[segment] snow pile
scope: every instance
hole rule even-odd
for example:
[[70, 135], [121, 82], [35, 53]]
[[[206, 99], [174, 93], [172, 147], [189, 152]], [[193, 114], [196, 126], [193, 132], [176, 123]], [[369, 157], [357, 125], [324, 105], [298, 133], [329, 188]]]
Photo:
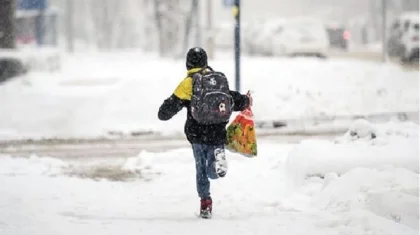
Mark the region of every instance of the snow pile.
[[392, 142], [399, 141], [403, 141], [410, 140], [414, 141], [418, 139], [419, 131], [419, 126], [416, 124], [411, 122], [407, 122], [389, 121], [388, 123], [378, 124], [373, 124], [369, 122], [364, 119], [358, 119], [351, 124], [348, 130], [342, 137], [338, 138], [335, 142], [339, 143], [360, 142], [369, 142], [373, 145], [385, 145]]
[[[355, 234], [418, 234], [419, 228], [419, 164], [418, 141], [418, 125], [411, 123], [403, 123], [391, 122], [386, 124], [374, 125], [364, 120], [356, 120], [346, 134], [333, 141], [310, 140], [304, 141], [291, 150], [287, 158], [284, 170], [286, 177], [286, 196], [282, 201], [281, 206], [285, 208], [293, 208], [300, 211], [311, 211], [324, 219], [319, 226], [334, 230], [337, 234], [345, 231], [345, 227], [352, 227]], [[335, 216], [328, 215], [332, 212]]]
[[335, 141], [321, 140], [307, 140], [303, 141], [295, 148], [290, 152], [287, 162], [287, 169], [291, 177], [295, 182], [292, 184], [298, 184], [307, 177], [316, 175], [322, 177], [331, 172], [338, 174], [342, 174], [354, 168], [361, 167], [378, 167], [385, 166], [402, 167], [417, 173], [419, 172], [419, 163], [418, 140], [419, 129], [418, 125], [411, 123], [402, 123], [390, 122], [386, 124], [380, 124], [374, 125], [364, 120], [357, 120], [349, 129], [345, 135], [336, 139]]
[[[186, 74], [184, 60], [161, 59], [138, 51], [133, 52], [78, 54], [62, 57], [63, 71], [51, 73], [31, 73], [24, 77], [0, 85], [0, 139], [19, 138], [86, 137], [109, 136], [113, 133], [128, 135], [134, 132], [138, 134], [156, 133], [170, 135], [182, 133], [186, 115], [185, 110], [168, 122], [162, 122], [157, 119], [157, 112], [160, 105], [173, 91]], [[325, 60], [297, 58], [293, 59], [281, 58], [259, 58], [243, 57], [242, 90], [254, 90], [254, 113], [256, 121], [277, 120], [301, 120], [334, 117], [338, 115], [359, 115], [375, 113], [418, 111], [418, 72], [408, 72], [395, 65], [333, 59]], [[234, 88], [234, 67], [230, 54], [226, 59], [222, 56], [210, 63], [215, 69], [225, 72]]]
[[419, 220], [419, 175], [404, 168], [388, 167], [374, 169], [357, 167], [359, 168], [353, 168], [340, 176], [330, 172], [324, 179], [316, 177], [309, 178], [287, 198], [283, 200], [283, 204], [295, 208], [301, 211], [309, 211], [321, 217], [320, 227], [325, 227], [337, 233], [346, 231], [346, 227], [351, 227], [355, 234], [418, 234], [419, 228], [418, 222]]
[[345, 138], [347, 138], [347, 140], [359, 140], [357, 139], [371, 140], [376, 138], [378, 134], [376, 129], [375, 128], [371, 123], [364, 119], [358, 119], [351, 125], [349, 129], [345, 135]]
[[[419, 212], [418, 214], [419, 202], [419, 197], [418, 193], [419, 189], [419, 175], [403, 168], [390, 167], [378, 169], [356, 168], [351, 170], [337, 179], [331, 181], [325, 185], [323, 189], [315, 198], [318, 207], [335, 211], [344, 211], [354, 213], [356, 209], [365, 209], [377, 215], [418, 230]], [[364, 217], [368, 217], [365, 213]]]

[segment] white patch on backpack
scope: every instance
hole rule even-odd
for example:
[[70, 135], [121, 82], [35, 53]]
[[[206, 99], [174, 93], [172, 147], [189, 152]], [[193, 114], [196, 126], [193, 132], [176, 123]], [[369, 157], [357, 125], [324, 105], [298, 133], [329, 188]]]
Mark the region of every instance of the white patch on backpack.
[[214, 86], [217, 85], [216, 79], [212, 77], [209, 82], [210, 84], [210, 85]]
[[219, 106], [219, 110], [221, 113], [225, 113], [226, 111], [226, 106], [224, 102], [223, 102], [222, 103], [221, 102]]

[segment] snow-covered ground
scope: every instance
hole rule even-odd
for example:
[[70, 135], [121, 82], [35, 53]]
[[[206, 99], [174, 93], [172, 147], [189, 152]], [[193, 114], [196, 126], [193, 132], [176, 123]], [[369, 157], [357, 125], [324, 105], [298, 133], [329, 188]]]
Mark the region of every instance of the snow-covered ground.
[[[157, 110], [164, 99], [170, 95], [186, 73], [184, 60], [160, 59], [152, 55], [145, 55], [141, 52], [121, 52], [117, 53], [79, 54], [62, 56], [62, 71], [51, 73], [34, 72], [4, 84], [0, 85], [0, 138], [87, 137], [95, 137], [105, 135], [110, 131], [132, 132], [131, 131], [159, 132], [170, 134], [182, 132], [185, 118], [185, 110], [169, 122], [160, 122], [157, 118]], [[418, 71], [403, 71], [398, 65], [352, 60], [329, 59], [325, 60], [297, 58], [293, 59], [281, 58], [251, 58], [245, 57], [242, 61], [242, 92], [250, 89], [254, 91], [254, 111], [256, 121], [286, 119], [305, 119], [318, 117], [404, 111], [418, 111], [418, 84]], [[209, 63], [215, 68], [225, 72], [231, 80], [232, 90], [234, 86], [234, 69], [232, 57], [224, 55]]]
[[[340, 234], [355, 235], [415, 235], [419, 233], [419, 211], [418, 125], [408, 123], [390, 123], [377, 126], [358, 120], [346, 134], [333, 141], [316, 141], [290, 145], [268, 142], [259, 143], [259, 156], [255, 158], [246, 158], [229, 153], [229, 170], [226, 178], [212, 182], [212, 194], [214, 201], [214, 216], [210, 221], [196, 218], [199, 203], [195, 189], [195, 168], [191, 149], [185, 148], [153, 153], [144, 151], [129, 159], [61, 160], [34, 156], [30, 158], [13, 158], [0, 155], [0, 235], [97, 234], [221, 234], [241, 234], [336, 235]], [[99, 179], [94, 176], [107, 175], [106, 170], [115, 172], [109, 179]]]

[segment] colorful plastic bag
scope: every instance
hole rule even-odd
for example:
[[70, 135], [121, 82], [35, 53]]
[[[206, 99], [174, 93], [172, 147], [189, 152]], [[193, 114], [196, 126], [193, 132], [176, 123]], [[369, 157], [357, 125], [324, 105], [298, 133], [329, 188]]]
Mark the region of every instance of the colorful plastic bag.
[[251, 109], [249, 106], [247, 109], [239, 113], [231, 124], [227, 127], [227, 142], [226, 149], [230, 150], [230, 151], [239, 153], [247, 157], [257, 157], [257, 146], [255, 130], [255, 126], [253, 118], [253, 114]]

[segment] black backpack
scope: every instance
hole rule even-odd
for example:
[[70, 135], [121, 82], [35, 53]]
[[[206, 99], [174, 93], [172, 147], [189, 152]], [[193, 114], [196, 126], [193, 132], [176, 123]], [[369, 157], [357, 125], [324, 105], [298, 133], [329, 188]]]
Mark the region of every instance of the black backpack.
[[226, 77], [223, 73], [215, 71], [208, 67], [192, 75], [193, 83], [193, 90], [191, 102], [191, 112], [194, 119], [201, 124], [215, 124], [228, 122], [233, 110], [233, 99], [231, 96], [228, 81]]

